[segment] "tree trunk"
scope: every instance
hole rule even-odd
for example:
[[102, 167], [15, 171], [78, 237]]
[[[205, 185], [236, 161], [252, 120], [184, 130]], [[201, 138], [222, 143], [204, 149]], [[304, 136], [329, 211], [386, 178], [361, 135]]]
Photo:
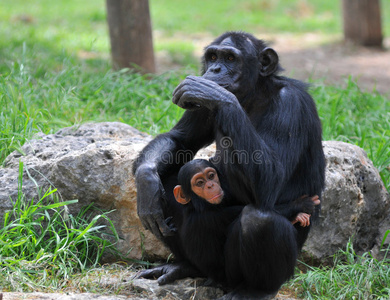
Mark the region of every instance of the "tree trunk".
[[366, 46], [377, 46], [382, 47], [383, 35], [382, 37], [380, 0], [343, 0], [344, 35], [345, 40]]
[[152, 31], [149, 9], [149, 5], [148, 0], [106, 0], [107, 12], [107, 16], [111, 45], [111, 52], [114, 69], [129, 68], [135, 68], [140, 67], [143, 73], [151, 73], [155, 72], [155, 65], [153, 48]]

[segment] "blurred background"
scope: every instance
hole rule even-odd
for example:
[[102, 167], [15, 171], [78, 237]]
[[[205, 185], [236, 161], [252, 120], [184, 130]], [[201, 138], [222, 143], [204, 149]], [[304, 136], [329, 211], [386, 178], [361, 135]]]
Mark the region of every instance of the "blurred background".
[[[341, 63], [354, 49], [347, 48], [340, 44], [343, 39], [343, 22], [342, 1], [300, 0], [247, 0], [243, 1], [225, 0], [220, 1], [158, 0], [150, 0], [150, 8], [157, 68], [159, 73], [183, 66], [196, 65], [203, 47], [218, 35], [228, 30], [241, 30], [249, 32], [272, 43], [274, 48], [281, 53], [282, 62], [289, 73], [296, 73], [302, 78], [317, 75], [324, 78], [329, 68], [326, 64], [335, 61]], [[108, 62], [110, 50], [105, 0], [63, 1], [38, 0], [34, 1], [12, 0], [2, 0], [0, 14], [1, 29], [0, 55], [0, 72], [5, 72], [9, 67], [8, 62], [28, 51], [37, 59], [45, 63], [38, 66], [37, 72], [44, 72], [45, 67], [51, 67], [69, 55], [81, 60], [94, 60], [95, 64], [100, 60]], [[382, 30], [385, 37], [390, 34], [390, 2], [386, 0], [381, 2]], [[359, 57], [358, 66], [351, 65], [351, 73], [358, 76], [358, 70], [363, 58]], [[389, 48], [389, 39], [385, 39], [383, 45]], [[337, 64], [332, 64], [332, 69], [339, 68]], [[302, 67], [306, 72], [301, 74]], [[341, 73], [347, 74], [348, 69]]]

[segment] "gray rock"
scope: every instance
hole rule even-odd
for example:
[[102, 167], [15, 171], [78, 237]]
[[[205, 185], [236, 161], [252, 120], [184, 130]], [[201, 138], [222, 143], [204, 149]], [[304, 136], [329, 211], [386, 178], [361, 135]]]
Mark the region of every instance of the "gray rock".
[[23, 155], [16, 151], [7, 157], [4, 168], [0, 168], [0, 222], [4, 211], [13, 207], [10, 198], [15, 199], [18, 191], [17, 184], [19, 161], [23, 161], [25, 170], [23, 178], [23, 191], [28, 199], [38, 196], [36, 184], [45, 192], [50, 186], [57, 188], [60, 196], [64, 200], [79, 199], [78, 205], [69, 205], [70, 214], [76, 215], [82, 207], [94, 202], [97, 207], [107, 210], [116, 209], [109, 216], [113, 221], [121, 239], [118, 245], [119, 250], [129, 258], [138, 259], [144, 258], [159, 259], [167, 257], [170, 253], [152, 234], [144, 230], [137, 216], [136, 207], [136, 188], [131, 172], [132, 163], [138, 153], [150, 139], [150, 137], [123, 123], [93, 123], [75, 127], [62, 129], [55, 134], [41, 135], [39, 139], [35, 139], [25, 143], [22, 149]]
[[331, 256], [340, 249], [345, 249], [349, 239], [353, 242], [354, 250], [360, 254], [372, 250], [374, 255], [378, 256], [378, 249], [386, 230], [390, 229], [390, 197], [384, 186], [379, 173], [362, 149], [357, 146], [342, 142], [329, 141], [323, 143], [327, 166], [326, 171], [326, 185], [323, 195], [322, 208], [319, 221], [314, 224], [304, 248], [304, 257], [319, 262], [331, 262]]
[[[25, 171], [23, 179], [23, 190], [29, 200], [37, 195], [36, 183], [44, 191], [50, 186], [57, 188], [63, 200], [79, 199], [79, 204], [69, 206], [70, 212], [76, 215], [80, 208], [93, 202], [102, 209], [116, 209], [110, 216], [113, 220], [119, 235], [123, 238], [118, 245], [119, 250], [130, 258], [166, 259], [170, 252], [152, 235], [143, 229], [136, 212], [136, 192], [134, 180], [131, 173], [131, 165], [138, 153], [152, 138], [123, 123], [97, 123], [62, 129], [53, 135], [42, 135], [38, 138], [25, 143], [21, 150], [23, 154], [15, 151], [6, 159], [4, 168], [0, 168], [0, 223], [4, 211], [13, 207], [10, 198], [16, 198], [19, 161], [23, 161], [29, 176]], [[321, 217], [313, 227], [305, 247], [304, 257], [318, 262], [327, 261], [329, 257], [340, 249], [344, 249], [349, 239], [353, 237], [355, 249], [359, 253], [372, 250], [375, 255], [379, 255], [379, 247], [385, 233], [390, 227], [390, 199], [378, 173], [362, 149], [356, 146], [341, 142], [324, 142], [324, 150], [327, 162], [326, 179], [326, 187], [323, 195]], [[210, 147], [201, 152], [199, 156], [206, 158], [211, 156], [215, 148]]]
[[148, 293], [152, 297], [156, 299], [164, 299], [170, 296], [174, 299], [190, 300], [195, 299], [203, 300], [204, 299], [216, 299], [223, 296], [224, 293], [221, 289], [204, 285], [206, 280], [202, 278], [194, 279], [187, 278], [189, 279], [178, 280], [171, 284], [160, 286], [158, 285], [157, 281], [153, 280], [143, 279], [137, 279], [131, 282], [132, 288], [140, 292]]

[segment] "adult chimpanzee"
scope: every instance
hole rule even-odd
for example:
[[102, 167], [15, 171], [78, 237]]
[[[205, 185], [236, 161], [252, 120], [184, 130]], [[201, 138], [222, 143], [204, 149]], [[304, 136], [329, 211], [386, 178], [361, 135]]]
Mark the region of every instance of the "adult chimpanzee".
[[[263, 246], [269, 244], [272, 248], [273, 244], [268, 238], [275, 239], [273, 230], [266, 229], [264, 233], [260, 233], [258, 239], [253, 239], [251, 247], [259, 250], [252, 252], [234, 252], [238, 247], [224, 249], [227, 240], [237, 242], [237, 237], [231, 237], [233, 233], [245, 232], [242, 223], [246, 221], [238, 217], [244, 207], [240, 205], [228, 206], [238, 201], [232, 201], [226, 186], [222, 187], [223, 179], [218, 173], [215, 166], [207, 160], [195, 159], [185, 164], [178, 173], [178, 184], [174, 189], [174, 196], [179, 203], [185, 205], [182, 224], [177, 229], [183, 244], [183, 249], [186, 256], [203, 275], [227, 286], [234, 286], [238, 283], [244, 286], [251, 286], [257, 289], [271, 289], [276, 282], [280, 282], [292, 275], [296, 257], [297, 249], [293, 226], [287, 222], [285, 218], [277, 215], [273, 212], [264, 212], [261, 220], [265, 223], [260, 227], [265, 229], [268, 217], [273, 221], [266, 226], [273, 226], [272, 222], [276, 221], [279, 231], [287, 236], [282, 238], [285, 242], [285, 246], [274, 249], [267, 248], [267, 251], [277, 251], [281, 269], [285, 271], [284, 277], [281, 273], [265, 272], [267, 262], [263, 262], [267, 256], [262, 252]], [[250, 282], [244, 276], [247, 272], [246, 265], [240, 265], [240, 260], [246, 261], [246, 257], [238, 258], [250, 254], [250, 264], [264, 266], [264, 269], [256, 268], [249, 273]], [[310, 224], [309, 219], [310, 215], [306, 213], [299, 213], [292, 219], [293, 223], [299, 222], [303, 227]], [[319, 204], [318, 197], [305, 197], [297, 201], [308, 201], [308, 207]], [[271, 277], [275, 274], [276, 278]], [[234, 270], [234, 274], [230, 272]]]
[[[273, 249], [284, 246], [286, 234], [294, 236], [294, 232], [283, 232], [287, 226], [278, 226], [280, 218], [273, 211], [285, 216], [292, 212], [292, 207], [297, 207], [296, 212], [305, 211], [298, 202], [291, 203], [303, 195], [320, 195], [324, 185], [325, 164], [321, 141], [321, 126], [314, 102], [306, 90], [306, 86], [302, 82], [277, 75], [281, 70], [276, 52], [262, 41], [249, 34], [241, 32], [229, 32], [220, 36], [205, 49], [202, 77], [188, 76], [174, 91], [173, 102], [187, 110], [180, 121], [167, 133], [158, 136], [143, 149], [133, 166], [136, 178], [138, 214], [145, 228], [150, 230], [166, 244], [176, 256], [176, 262], [156, 268], [143, 275], [159, 277], [158, 282], [164, 284], [183, 277], [201, 274], [184, 253], [182, 241], [169, 220], [178, 228], [183, 222], [183, 207], [176, 202], [171, 191], [177, 183], [177, 172], [184, 163], [192, 159], [199, 149], [215, 141], [217, 149], [213, 162], [226, 180], [233, 199], [240, 205], [247, 205], [240, 215], [245, 234], [237, 233], [231, 237], [239, 237], [240, 241], [228, 240], [227, 244], [230, 249], [248, 252], [261, 251], [268, 266], [253, 265], [250, 261], [240, 263], [250, 276], [254, 268], [275, 272], [274, 278], [284, 279], [285, 270], [280, 270], [280, 256]], [[252, 248], [253, 240], [264, 238], [258, 234], [274, 235], [274, 245], [264, 244], [260, 250]], [[302, 247], [310, 228], [296, 225], [298, 249]], [[247, 294], [255, 296], [258, 291], [247, 290]], [[273, 226], [263, 226], [265, 217], [268, 221]], [[237, 294], [241, 297], [246, 292], [238, 289]], [[267, 292], [279, 284], [271, 283]]]

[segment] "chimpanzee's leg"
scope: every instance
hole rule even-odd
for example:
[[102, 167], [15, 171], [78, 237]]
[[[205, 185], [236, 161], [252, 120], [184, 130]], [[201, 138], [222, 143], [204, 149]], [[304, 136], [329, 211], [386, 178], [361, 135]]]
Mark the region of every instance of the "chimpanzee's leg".
[[232, 224], [225, 248], [226, 266], [226, 273], [229, 285], [237, 287], [235, 291], [227, 295], [222, 299], [245, 299], [245, 297], [267, 297], [276, 293], [282, 284], [293, 275], [298, 251], [296, 239], [296, 231], [294, 227], [285, 217], [273, 212], [263, 212], [251, 205], [247, 205], [243, 210], [238, 220]]

